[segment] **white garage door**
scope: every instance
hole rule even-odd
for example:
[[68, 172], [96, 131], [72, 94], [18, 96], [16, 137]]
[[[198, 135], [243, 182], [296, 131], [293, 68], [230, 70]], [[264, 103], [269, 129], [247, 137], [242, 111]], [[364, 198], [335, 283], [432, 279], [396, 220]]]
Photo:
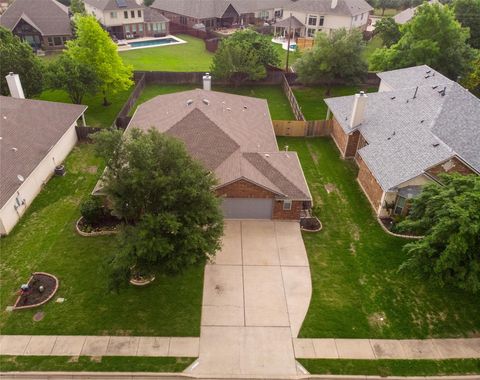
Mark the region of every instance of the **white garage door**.
[[224, 217], [228, 219], [272, 219], [272, 211], [273, 201], [272, 199], [240, 198], [225, 198], [223, 201], [222, 206]]

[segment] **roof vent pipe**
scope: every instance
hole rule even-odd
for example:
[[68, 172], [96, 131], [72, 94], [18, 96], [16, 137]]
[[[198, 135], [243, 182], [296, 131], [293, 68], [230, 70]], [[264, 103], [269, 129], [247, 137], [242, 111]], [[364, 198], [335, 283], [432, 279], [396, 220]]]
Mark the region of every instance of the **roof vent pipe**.
[[211, 85], [212, 79], [209, 73], [206, 73], [203, 77], [203, 89], [207, 91], [211, 91]]
[[13, 74], [15, 73], [11, 72], [5, 77], [7, 82], [10, 93], [13, 98], [24, 99], [25, 99], [25, 97], [21, 83], [20, 79], [18, 74]]
[[367, 96], [364, 91], [360, 91], [360, 93], [355, 95], [353, 107], [349, 125], [352, 129], [358, 126], [362, 123], [364, 119], [364, 115], [367, 101]]

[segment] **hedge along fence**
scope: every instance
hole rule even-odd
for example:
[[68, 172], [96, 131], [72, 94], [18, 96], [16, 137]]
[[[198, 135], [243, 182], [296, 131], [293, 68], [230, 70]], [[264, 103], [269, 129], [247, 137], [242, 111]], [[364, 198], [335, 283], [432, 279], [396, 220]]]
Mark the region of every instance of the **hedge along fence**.
[[274, 127], [275, 135], [278, 136], [305, 137], [311, 137], [330, 136], [332, 130], [333, 124], [333, 120], [324, 120], [306, 121], [298, 120], [294, 121], [288, 120], [273, 120], [272, 122]]

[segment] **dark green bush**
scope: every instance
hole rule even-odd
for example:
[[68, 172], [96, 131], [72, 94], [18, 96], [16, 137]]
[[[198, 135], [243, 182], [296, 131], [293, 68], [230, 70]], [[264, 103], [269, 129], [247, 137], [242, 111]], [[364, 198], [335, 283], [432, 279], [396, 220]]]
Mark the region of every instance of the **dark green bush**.
[[85, 223], [89, 225], [93, 225], [98, 223], [102, 221], [102, 220], [106, 215], [106, 211], [103, 205], [101, 198], [97, 196], [91, 196], [81, 204], [81, 214], [84, 219]]

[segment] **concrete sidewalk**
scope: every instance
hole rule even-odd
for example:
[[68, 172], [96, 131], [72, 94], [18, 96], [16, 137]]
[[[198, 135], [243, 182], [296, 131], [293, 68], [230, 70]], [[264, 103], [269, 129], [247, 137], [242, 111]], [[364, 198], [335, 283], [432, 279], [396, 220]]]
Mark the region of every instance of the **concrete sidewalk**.
[[60, 356], [128, 356], [151, 357], [199, 357], [199, 338], [179, 337], [138, 337], [116, 336], [33, 336], [1, 335], [0, 340], [0, 355]]
[[316, 358], [321, 359], [429, 359], [436, 360], [449, 359], [480, 358], [480, 338], [470, 338], [468, 339], [443, 339], [409, 340], [367, 339], [293, 339], [295, 354], [295, 358], [314, 359]]

